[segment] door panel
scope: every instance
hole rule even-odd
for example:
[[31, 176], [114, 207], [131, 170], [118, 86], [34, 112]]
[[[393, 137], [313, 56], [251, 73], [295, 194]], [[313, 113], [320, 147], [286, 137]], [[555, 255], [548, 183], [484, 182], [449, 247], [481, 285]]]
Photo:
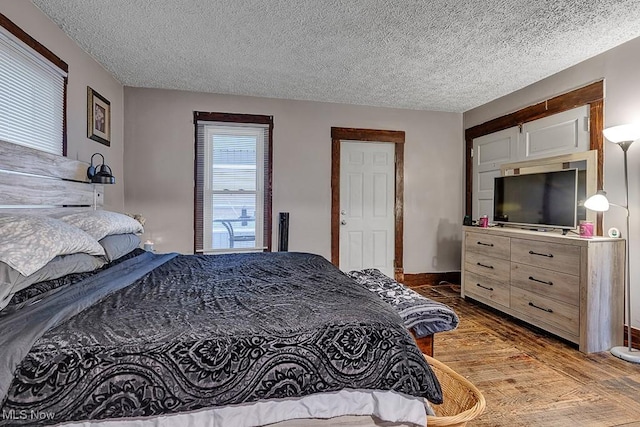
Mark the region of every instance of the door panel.
[[341, 141], [340, 186], [340, 268], [344, 271], [367, 268], [377, 268], [390, 277], [394, 277], [395, 223], [394, 203], [395, 199], [395, 143], [367, 143], [347, 141]]
[[388, 207], [389, 207], [388, 188], [388, 184], [389, 178], [388, 174], [375, 173], [373, 177], [373, 216], [377, 218], [387, 218], [389, 214]]
[[363, 233], [360, 231], [351, 231], [347, 233], [348, 247], [348, 258], [350, 263], [349, 270], [360, 270], [364, 268], [363, 266], [364, 262], [363, 256], [364, 252], [363, 243]]
[[363, 183], [364, 177], [362, 173], [348, 173], [348, 197], [346, 200], [346, 207], [350, 219], [362, 219], [364, 210], [363, 201], [364, 203], [363, 196], [364, 188]]
[[374, 265], [383, 265], [387, 263], [388, 244], [387, 231], [385, 230], [377, 230], [372, 233], [373, 243], [373, 259]]
[[500, 176], [500, 168], [502, 164], [573, 153], [588, 151], [590, 142], [588, 124], [589, 110], [587, 105], [523, 124], [521, 132], [519, 127], [514, 127], [477, 138], [473, 140], [472, 191], [472, 211], [474, 219], [484, 215], [493, 218], [493, 198], [494, 178]]
[[493, 200], [494, 178], [500, 176], [500, 165], [507, 162], [513, 157], [517, 155], [519, 129], [515, 127], [474, 139], [473, 144], [474, 155], [473, 160], [473, 179], [474, 185], [473, 204], [472, 208], [475, 219], [486, 214], [492, 221], [493, 215]]
[[520, 161], [530, 159], [587, 151], [589, 150], [589, 134], [588, 123], [589, 111], [587, 106], [577, 108], [524, 124], [522, 132], [523, 148], [522, 152], [518, 159]]

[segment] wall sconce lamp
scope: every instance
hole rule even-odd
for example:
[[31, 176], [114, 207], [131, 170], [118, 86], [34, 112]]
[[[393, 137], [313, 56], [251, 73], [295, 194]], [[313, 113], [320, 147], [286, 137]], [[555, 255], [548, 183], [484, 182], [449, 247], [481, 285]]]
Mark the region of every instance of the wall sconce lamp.
[[[89, 179], [92, 183], [107, 184], [115, 184], [115, 178], [112, 173], [111, 168], [105, 164], [103, 155], [99, 153], [94, 153], [91, 158], [91, 163], [87, 171], [87, 175]], [[94, 166], [94, 160], [93, 160], [96, 155], [100, 156], [102, 159], [102, 163]]]
[[620, 346], [613, 347], [610, 351], [615, 356], [627, 361], [634, 363], [640, 363], [640, 351], [636, 350], [632, 348], [631, 306], [631, 301], [629, 241], [630, 235], [628, 200], [629, 198], [627, 162], [627, 152], [631, 144], [636, 140], [640, 139], [640, 125], [632, 124], [626, 124], [605, 129], [603, 133], [606, 139], [620, 146], [623, 151], [624, 159], [625, 199], [625, 205], [617, 205], [609, 202], [607, 198], [605, 190], [600, 190], [594, 195], [590, 197], [584, 202], [584, 206], [588, 209], [602, 212], [608, 210], [610, 205], [623, 208], [626, 212], [626, 237], [627, 241], [626, 256], [625, 293], [626, 291], [626, 317], [628, 322], [627, 337], [628, 347]]

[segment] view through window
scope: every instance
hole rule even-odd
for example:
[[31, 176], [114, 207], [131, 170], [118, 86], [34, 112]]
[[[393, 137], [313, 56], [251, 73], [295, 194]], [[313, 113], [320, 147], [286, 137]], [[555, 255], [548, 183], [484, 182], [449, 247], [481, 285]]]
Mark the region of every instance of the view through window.
[[270, 174], [269, 160], [270, 132], [271, 125], [267, 123], [255, 123], [215, 122], [197, 119], [196, 164], [196, 252], [228, 252], [266, 250], [270, 239], [270, 190], [268, 186]]

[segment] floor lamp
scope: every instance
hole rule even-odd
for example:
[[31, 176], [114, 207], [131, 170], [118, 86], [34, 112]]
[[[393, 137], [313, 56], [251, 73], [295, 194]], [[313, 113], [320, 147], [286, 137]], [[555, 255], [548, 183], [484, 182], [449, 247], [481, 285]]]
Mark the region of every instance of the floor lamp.
[[[625, 202], [625, 205], [610, 205], [622, 207], [626, 212], [626, 236], [627, 240], [626, 257], [625, 287], [626, 297], [626, 314], [628, 321], [628, 347], [622, 346], [618, 346], [614, 347], [610, 350], [613, 355], [627, 361], [634, 363], [640, 363], [640, 351], [632, 349], [631, 304], [630, 265], [630, 236], [629, 232], [630, 228], [629, 213], [629, 198], [627, 160], [627, 152], [630, 146], [635, 140], [640, 139], [640, 125], [625, 125], [617, 126], [606, 129], [603, 132], [606, 139], [620, 146], [623, 151], [624, 157]], [[584, 203], [585, 207], [591, 210], [598, 211], [608, 211], [610, 203], [607, 200], [605, 191], [599, 190], [596, 194], [587, 199]]]

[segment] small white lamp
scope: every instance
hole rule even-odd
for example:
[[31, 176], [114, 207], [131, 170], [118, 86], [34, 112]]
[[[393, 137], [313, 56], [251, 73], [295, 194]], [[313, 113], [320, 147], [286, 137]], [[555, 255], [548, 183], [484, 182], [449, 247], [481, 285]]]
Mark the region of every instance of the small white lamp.
[[597, 193], [585, 200], [584, 205], [586, 208], [595, 211], [600, 212], [609, 211], [610, 204], [606, 196], [606, 191], [602, 190], [598, 190]]
[[590, 197], [584, 202], [584, 206], [590, 210], [599, 211], [607, 211], [610, 205], [621, 207], [626, 210], [626, 237], [627, 241], [625, 286], [626, 296], [626, 317], [628, 321], [627, 335], [628, 347], [618, 346], [612, 348], [611, 353], [615, 356], [627, 361], [634, 363], [640, 363], [640, 351], [636, 350], [632, 348], [631, 308], [631, 302], [629, 240], [629, 233], [630, 227], [629, 223], [628, 194], [627, 152], [630, 146], [635, 140], [640, 139], [640, 125], [634, 124], [627, 124], [608, 128], [603, 131], [605, 138], [614, 143], [618, 144], [623, 151], [624, 157], [625, 199], [625, 205], [618, 205], [610, 203], [606, 197], [606, 191], [600, 190], [594, 195]]

